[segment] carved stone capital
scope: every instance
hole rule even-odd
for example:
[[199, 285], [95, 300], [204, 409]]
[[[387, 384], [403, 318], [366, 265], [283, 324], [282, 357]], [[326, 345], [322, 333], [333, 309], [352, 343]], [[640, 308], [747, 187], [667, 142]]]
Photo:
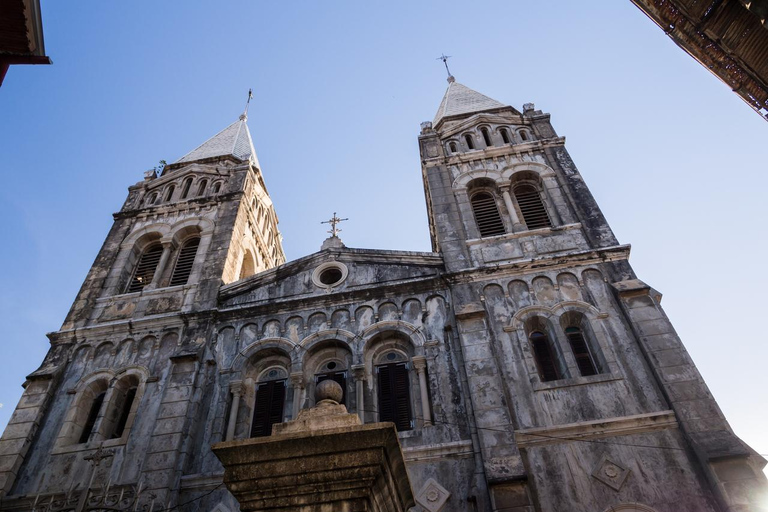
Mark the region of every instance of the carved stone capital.
[[362, 380], [366, 379], [365, 378], [365, 366], [363, 365], [355, 365], [351, 367], [351, 369], [352, 375], [355, 381]]
[[304, 386], [304, 377], [303, 373], [299, 372], [295, 373], [290, 374], [290, 379], [293, 386], [299, 388], [303, 388]]
[[425, 356], [414, 356], [411, 360], [415, 369], [416, 369], [418, 373], [423, 372], [426, 368], [427, 363], [426, 358]]
[[229, 388], [231, 393], [236, 396], [240, 396], [242, 394], [243, 388], [243, 382], [240, 380], [230, 381]]

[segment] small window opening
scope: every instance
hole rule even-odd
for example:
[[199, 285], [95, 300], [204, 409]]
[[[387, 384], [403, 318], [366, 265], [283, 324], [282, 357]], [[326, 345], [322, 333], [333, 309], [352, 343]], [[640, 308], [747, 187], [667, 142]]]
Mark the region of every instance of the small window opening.
[[163, 248], [161, 244], [157, 243], [146, 249], [140, 258], [128, 287], [125, 293], [130, 293], [140, 291], [152, 282], [156, 270], [163, 252]]
[[471, 135], [467, 134], [464, 137], [465, 142], [469, 150], [473, 150], [475, 149], [474, 142]]
[[509, 132], [505, 129], [500, 129], [500, 134], [504, 143], [507, 144], [511, 143], [511, 138], [510, 140]]
[[148, 198], [146, 202], [147, 205], [153, 205], [157, 201], [158, 195], [157, 193], [152, 193]]
[[526, 141], [528, 140], [528, 135], [526, 131], [520, 131], [519, 134], [521, 138], [521, 140]]
[[207, 187], [208, 181], [206, 180], [202, 180], [199, 185], [197, 193], [197, 196], [203, 196], [205, 193]]
[[105, 398], [106, 392], [101, 392], [93, 401], [85, 424], [78, 442], [81, 444], [87, 442], [91, 435]]
[[504, 225], [499, 212], [495, 197], [490, 192], [478, 192], [471, 197], [471, 204], [477, 226], [481, 237], [485, 237], [501, 235], [505, 233]]
[[184, 182], [182, 186], [182, 190], [180, 198], [182, 199], [186, 199], [188, 197], [190, 189], [192, 184], [193, 178], [189, 177]]
[[326, 285], [332, 285], [338, 282], [342, 279], [343, 275], [341, 269], [335, 267], [331, 267], [321, 272], [318, 278], [320, 282]]
[[482, 127], [481, 132], [486, 146], [489, 147], [493, 146], [490, 135], [488, 129]]
[[561, 378], [549, 340], [546, 334], [540, 331], [534, 331], [529, 335], [529, 339], [532, 346], [540, 377], [543, 382], [557, 380]]
[[564, 330], [569, 342], [579, 370], [582, 376], [590, 376], [600, 373], [599, 365], [593, 356], [583, 333], [579, 327], [569, 327]]
[[391, 422], [395, 424], [397, 431], [412, 430], [409, 373], [406, 363], [392, 363], [384, 365], [377, 366], [378, 382], [378, 390], [379, 422]]
[[174, 185], [170, 185], [166, 191], [165, 197], [164, 200], [166, 202], [170, 201], [172, 197], [175, 190], [175, 186]]
[[458, 152], [457, 146], [455, 142], [450, 142], [449, 145], [449, 149], [451, 153], [455, 153]]
[[221, 182], [218, 182], [213, 185], [212, 193], [215, 194], [219, 193], [221, 188]]
[[271, 435], [273, 424], [282, 422], [286, 388], [286, 379], [258, 383], [257, 388], [253, 424], [251, 432], [251, 437], [261, 437]]
[[112, 438], [114, 439], [122, 437], [124, 431], [136, 396], [137, 391], [137, 387], [131, 387], [126, 393], [115, 429]]
[[538, 189], [532, 185], [528, 184], [524, 184], [514, 188], [514, 194], [521, 212], [524, 222], [529, 230], [542, 228], [553, 227], [542, 200], [541, 195]]
[[170, 286], [174, 286], [187, 284], [189, 278], [191, 274], [193, 265], [200, 242], [200, 237], [194, 237], [184, 243], [180, 250], [172, 276]]

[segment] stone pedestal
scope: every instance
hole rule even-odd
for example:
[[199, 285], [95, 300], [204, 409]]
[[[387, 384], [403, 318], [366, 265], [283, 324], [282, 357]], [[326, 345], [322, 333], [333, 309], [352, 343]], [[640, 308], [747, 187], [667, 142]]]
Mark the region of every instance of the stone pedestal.
[[240, 504], [240, 511], [301, 512], [404, 512], [414, 505], [412, 492], [399, 442], [392, 422], [362, 425], [357, 414], [348, 414], [345, 407], [332, 400], [323, 400], [315, 407], [301, 412], [296, 420], [274, 426], [272, 436], [219, 443], [211, 447], [225, 467], [224, 483]]

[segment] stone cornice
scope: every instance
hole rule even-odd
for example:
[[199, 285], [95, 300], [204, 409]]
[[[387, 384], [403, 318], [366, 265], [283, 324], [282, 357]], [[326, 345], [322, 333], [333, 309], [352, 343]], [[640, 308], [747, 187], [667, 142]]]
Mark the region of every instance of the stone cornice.
[[527, 448], [544, 445], [575, 441], [584, 441], [603, 438], [638, 434], [674, 428], [679, 426], [673, 410], [667, 410], [652, 413], [567, 424], [548, 427], [541, 427], [514, 431], [516, 444], [521, 448]]
[[539, 152], [545, 149], [555, 147], [560, 147], [565, 145], [565, 137], [553, 137], [546, 139], [541, 139], [519, 144], [510, 144], [471, 151], [463, 153], [458, 153], [444, 157], [437, 157], [424, 159], [424, 163], [429, 166], [444, 165], [457, 165], [512, 155], [518, 156], [532, 152]]

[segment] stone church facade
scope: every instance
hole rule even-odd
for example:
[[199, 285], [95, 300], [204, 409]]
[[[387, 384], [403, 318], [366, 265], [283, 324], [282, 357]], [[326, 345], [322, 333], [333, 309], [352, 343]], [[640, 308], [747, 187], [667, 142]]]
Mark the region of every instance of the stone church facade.
[[753, 511], [765, 489], [764, 460], [734, 435], [660, 305], [661, 294], [637, 278], [628, 262], [629, 246], [619, 244], [547, 115], [528, 103], [520, 113], [451, 79], [434, 121], [422, 123], [419, 143], [433, 252], [351, 249], [332, 235], [315, 254], [286, 263], [275, 214], [244, 116], [184, 157], [132, 187], [61, 329], [48, 335], [52, 346], [41, 367], [28, 376], [22, 397], [0, 441], [0, 511], [138, 510], [237, 511], [238, 503], [222, 484], [222, 466], [209, 447], [218, 442], [271, 434], [272, 425], [295, 418], [300, 410], [313, 405], [315, 385], [330, 378], [343, 386], [345, 407], [366, 423], [391, 420], [396, 426], [419, 512]]

